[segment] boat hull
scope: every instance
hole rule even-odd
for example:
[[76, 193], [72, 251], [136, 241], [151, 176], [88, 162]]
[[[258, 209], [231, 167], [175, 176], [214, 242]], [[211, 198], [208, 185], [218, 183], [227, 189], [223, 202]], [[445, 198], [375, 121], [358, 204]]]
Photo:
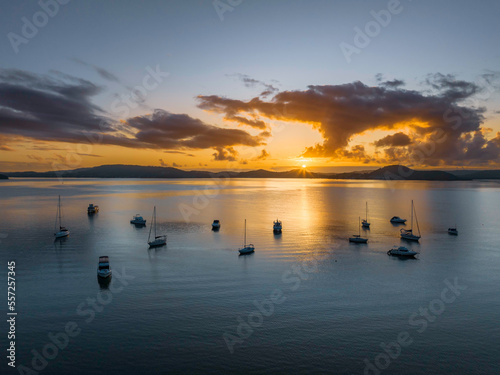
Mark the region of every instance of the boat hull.
[[421, 237], [419, 236], [411, 235], [401, 234], [401, 239], [405, 239], [403, 240], [418, 242]]
[[367, 243], [368, 239], [363, 238], [359, 238], [353, 237], [355, 238], [349, 238], [349, 242], [354, 243]]
[[165, 246], [166, 244], [166, 240], [155, 240], [148, 243], [149, 247], [158, 247]]
[[419, 253], [413, 252], [415, 253], [406, 253], [394, 252], [390, 250], [386, 253], [391, 256], [404, 257], [409, 258], [413, 258]]
[[110, 271], [105, 273], [103, 272], [98, 272], [97, 274], [98, 278], [102, 279], [106, 279], [111, 278], [112, 274], [112, 271]]
[[145, 226], [146, 224], [146, 220], [142, 221], [131, 220], [130, 223], [136, 225], [141, 225]]
[[70, 232], [68, 231], [63, 231], [55, 233], [55, 238], [61, 238], [69, 236]]
[[248, 246], [238, 250], [240, 255], [245, 255], [253, 253], [255, 250], [256, 249], [252, 246]]

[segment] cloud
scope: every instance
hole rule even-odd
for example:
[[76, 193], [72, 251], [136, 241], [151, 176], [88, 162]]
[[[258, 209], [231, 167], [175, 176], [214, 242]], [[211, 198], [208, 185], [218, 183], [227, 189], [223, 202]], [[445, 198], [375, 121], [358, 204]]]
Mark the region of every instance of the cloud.
[[[279, 92], [267, 101], [257, 97], [245, 101], [212, 95], [208, 96], [198, 96], [198, 106], [203, 109], [231, 116], [251, 116], [257, 119], [266, 119], [307, 123], [319, 131], [324, 139], [322, 143], [307, 147], [301, 156], [312, 157], [343, 158], [348, 157], [361, 158], [361, 150], [349, 146], [352, 138], [367, 131], [378, 129], [399, 131], [405, 127], [412, 135], [411, 146], [405, 136], [397, 135], [391, 139], [393, 143], [408, 143], [407, 147], [398, 154], [401, 162], [416, 160], [413, 154], [422, 148], [434, 145], [432, 153], [424, 152], [424, 156], [418, 158], [418, 163], [431, 165], [456, 162], [473, 163], [489, 162], [491, 157], [498, 161], [499, 157], [493, 140], [488, 140], [480, 130], [484, 119], [485, 108], [464, 105], [463, 101], [483, 91], [484, 87], [476, 83], [459, 80], [450, 75], [436, 74], [427, 77], [426, 82], [430, 87], [432, 92], [405, 89], [400, 87], [403, 81], [397, 80], [383, 82], [378, 86], [368, 86], [359, 81], [337, 85], [311, 85], [305, 90], [299, 90]], [[474, 141], [478, 146], [482, 143], [466, 135], [475, 133], [483, 142], [481, 148], [484, 152], [472, 153], [467, 151]], [[381, 143], [390, 142], [390, 137]]]
[[191, 157], [195, 157], [195, 155], [193, 154], [188, 153], [181, 151], [170, 150], [167, 150], [163, 151], [164, 153], [179, 154], [180, 154]]
[[223, 148], [237, 146], [257, 146], [264, 145], [268, 134], [264, 133], [254, 136], [241, 129], [220, 128], [184, 114], [173, 114], [158, 108], [151, 114], [115, 121], [108, 117], [106, 111], [94, 104], [91, 100], [104, 89], [89, 81], [55, 72], [50, 75], [37, 75], [24, 71], [9, 69], [0, 69], [0, 135], [19, 136], [40, 141], [76, 143], [98, 143], [106, 145], [115, 145], [132, 148], [174, 150]]
[[111, 82], [113, 82], [120, 83], [120, 79], [115, 75], [107, 70], [96, 65], [88, 63], [84, 61], [77, 58], [72, 58], [71, 60], [80, 64], [84, 66], [92, 68], [95, 71], [103, 78]]
[[176, 149], [201, 149], [212, 148], [216, 149], [239, 145], [252, 147], [261, 145], [265, 143], [265, 137], [259, 135], [253, 136], [243, 130], [222, 128], [207, 124], [198, 119], [193, 118], [185, 114], [174, 114], [161, 110], [155, 110], [153, 114], [144, 116], [139, 116], [125, 120], [126, 126], [136, 130], [135, 136], [135, 140], [143, 144], [147, 144], [153, 148]]
[[383, 86], [389, 88], [397, 88], [405, 85], [405, 83], [403, 80], [396, 79], [392, 80], [383, 82], [380, 83], [380, 86]]
[[3, 151], [13, 151], [15, 150], [10, 147], [5, 145], [0, 145], [0, 150]]
[[268, 84], [262, 81], [252, 78], [249, 76], [244, 74], [236, 73], [238, 74], [226, 75], [229, 77], [235, 77], [244, 83], [245, 87], [251, 88], [255, 87], [260, 86], [264, 88], [264, 91], [260, 92], [262, 93], [259, 95], [264, 97], [279, 91], [276, 87], [270, 84]]
[[390, 146], [395, 147], [406, 146], [410, 144], [411, 144], [411, 139], [407, 134], [400, 132], [399, 132], [392, 135], [389, 135], [385, 137], [374, 142], [375, 147], [388, 147]]
[[270, 154], [264, 149], [262, 149], [261, 152], [261, 154], [252, 160], [264, 160], [270, 157]]
[[218, 147], [213, 155], [214, 159], [212, 160], [217, 161], [234, 161], [238, 160], [236, 159], [238, 154], [236, 150], [235, 151], [232, 147], [222, 148], [223, 147]]

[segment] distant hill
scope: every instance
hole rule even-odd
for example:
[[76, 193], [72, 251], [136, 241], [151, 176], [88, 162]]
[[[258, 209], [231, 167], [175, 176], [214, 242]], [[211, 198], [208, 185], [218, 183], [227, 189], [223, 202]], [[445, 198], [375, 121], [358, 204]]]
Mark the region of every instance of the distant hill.
[[0, 175], [0, 180], [3, 179], [8, 179], [8, 176], [1, 174]]
[[14, 172], [4, 173], [5, 177], [38, 177], [53, 178], [57, 177], [74, 178], [218, 178], [312, 178], [345, 179], [388, 180], [416, 180], [447, 181], [481, 179], [500, 179], [500, 170], [479, 170], [449, 172], [434, 170], [414, 170], [401, 165], [393, 165], [370, 171], [360, 171], [344, 173], [324, 173], [312, 172], [302, 169], [297, 169], [280, 172], [270, 171], [261, 169], [257, 170], [240, 172], [234, 171], [215, 172], [201, 171], [185, 171], [180, 169], [168, 167], [140, 166], [132, 165], [105, 165], [96, 167], [54, 172]]

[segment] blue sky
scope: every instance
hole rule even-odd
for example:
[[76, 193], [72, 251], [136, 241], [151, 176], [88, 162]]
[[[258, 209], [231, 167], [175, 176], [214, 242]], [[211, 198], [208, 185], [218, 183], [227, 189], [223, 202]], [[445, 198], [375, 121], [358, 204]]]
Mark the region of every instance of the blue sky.
[[[4, 4], [0, 15], [1, 53], [0, 68], [24, 70], [38, 75], [57, 71], [87, 80], [106, 88], [91, 100], [106, 111], [119, 93], [129, 93], [129, 88], [141, 83], [148, 67], [159, 67], [170, 74], [156, 89], [148, 92], [142, 107], [134, 108], [132, 115], [138, 116], [157, 108], [174, 113], [184, 113], [212, 124], [221, 125], [221, 117], [197, 107], [196, 96], [201, 95], [215, 95], [247, 100], [260, 95], [262, 86], [245, 87], [236, 74], [242, 74], [274, 86], [280, 91], [306, 89], [310, 85], [337, 85], [359, 81], [369, 85], [377, 85], [376, 74], [382, 74], [385, 80], [400, 79], [405, 80], [407, 89], [428, 90], [422, 83], [429, 73], [453, 74], [459, 80], [474, 81], [484, 72], [495, 71], [500, 64], [500, 53], [496, 47], [500, 34], [500, 3], [495, 1], [416, 1], [402, 0], [398, 6], [401, 12], [392, 15], [389, 23], [348, 63], [340, 47], [342, 42], [354, 45], [355, 27], [362, 29], [373, 19], [372, 11], [379, 12], [388, 8], [389, 1], [278, 1], [243, 0], [220, 18], [211, 0], [149, 1], [73, 1], [59, 7], [58, 13], [15, 53], [9, 40], [8, 33], [22, 34], [23, 16], [30, 20], [42, 9], [37, 2], [15, 1]], [[487, 126], [500, 130], [493, 112], [498, 108], [498, 95], [496, 91], [480, 103], [488, 108]], [[74, 59], [105, 69], [120, 79], [120, 83], [105, 80], [93, 69]], [[318, 136], [311, 133], [310, 140]]]

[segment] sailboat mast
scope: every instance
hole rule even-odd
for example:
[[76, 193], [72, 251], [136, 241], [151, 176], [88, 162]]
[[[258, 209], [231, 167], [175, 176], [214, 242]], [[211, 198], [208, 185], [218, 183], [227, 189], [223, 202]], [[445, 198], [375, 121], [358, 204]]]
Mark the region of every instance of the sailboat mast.
[[157, 235], [156, 228], [156, 205], [154, 208], [154, 230], [155, 240]]
[[358, 217], [358, 234], [360, 238], [360, 228], [361, 226], [360, 221], [360, 217]]
[[245, 218], [244, 231], [244, 247], [246, 247], [246, 220]]
[[61, 213], [61, 201], [60, 194], [58, 200], [59, 200], [58, 204], [59, 218], [59, 224], [60, 228], [62, 226]]
[[[148, 243], [150, 242], [151, 232], [152, 232], [152, 228], [154, 225], [154, 216], [155, 216], [153, 212], [152, 222], [151, 224], [149, 233], [148, 238]], [[155, 209], [154, 207], [154, 211], [155, 213]]]
[[366, 204], [366, 222], [368, 222], [368, 215], [367, 217], [368, 210], [367, 201]]
[[410, 229], [412, 232], [413, 226], [413, 201], [412, 199], [411, 208], [411, 225]]

